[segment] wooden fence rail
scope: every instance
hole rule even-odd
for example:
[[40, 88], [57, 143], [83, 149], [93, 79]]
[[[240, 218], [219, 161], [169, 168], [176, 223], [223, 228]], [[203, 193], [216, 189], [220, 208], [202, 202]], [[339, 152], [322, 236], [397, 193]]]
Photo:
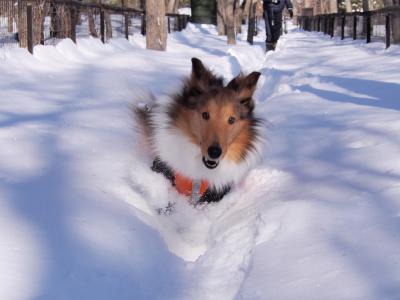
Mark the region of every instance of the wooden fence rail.
[[364, 38], [368, 44], [372, 41], [382, 41], [386, 43], [386, 48], [389, 48], [391, 44], [400, 43], [400, 6], [394, 6], [378, 10], [362, 12], [329, 14], [312, 16], [302, 16], [298, 17], [298, 25], [303, 29], [307, 31], [318, 31], [331, 36], [340, 35], [341, 39], [348, 37], [355, 39]]
[[322, 32], [333, 37], [340, 34], [341, 38], [350, 37], [354, 39], [365, 39], [368, 44], [373, 40], [385, 42], [387, 48], [389, 48], [391, 44], [400, 43], [400, 6], [394, 6], [374, 11], [330, 14], [311, 16], [302, 16], [298, 17], [298, 25], [303, 29], [307, 31], [315, 31]]

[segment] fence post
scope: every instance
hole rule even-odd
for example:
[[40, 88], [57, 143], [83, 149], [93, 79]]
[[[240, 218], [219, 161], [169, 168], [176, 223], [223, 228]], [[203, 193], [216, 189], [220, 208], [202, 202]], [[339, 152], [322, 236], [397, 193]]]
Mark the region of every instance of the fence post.
[[71, 39], [75, 44], [76, 42], [76, 9], [73, 7], [71, 7], [70, 10], [70, 29]]
[[104, 11], [102, 8], [100, 11], [100, 31], [101, 39], [102, 43], [105, 43], [105, 22]]
[[320, 16], [318, 16], [317, 23], [317, 31], [320, 32], [321, 24], [321, 20]]
[[170, 18], [171, 17], [167, 16], [167, 23], [168, 33], [171, 33]]
[[31, 4], [27, 4], [27, 44], [28, 50], [32, 55], [33, 53], [33, 19], [32, 10], [32, 6]]
[[184, 15], [179, 15], [180, 19], [181, 19], [180, 24], [181, 22], [181, 31], [185, 29], [185, 19]]
[[326, 34], [330, 35], [330, 27], [331, 19], [329, 15], [325, 18], [327, 18], [326, 25]]
[[366, 14], [366, 43], [370, 43], [371, 41], [371, 13], [369, 10]]
[[326, 34], [329, 35], [330, 35], [331, 19], [329, 15], [327, 15], [326, 18]]
[[354, 14], [353, 19], [353, 40], [356, 40], [357, 36], [357, 16], [358, 15]]
[[342, 16], [341, 25], [341, 39], [344, 40], [345, 36], [345, 24], [346, 18], [345, 20], [345, 15]]
[[186, 15], [183, 16], [184, 22], [184, 28], [182, 29], [186, 29], [188, 22], [188, 16]]
[[[248, 18], [248, 26], [247, 41], [249, 44], [253, 45], [253, 40], [255, 28], [255, 20], [256, 4], [250, 4], [250, 6]], [[299, 23], [302, 24], [302, 22]]]
[[386, 37], [386, 48], [389, 48], [391, 43], [391, 35], [390, 24], [390, 20], [391, 14], [389, 13], [387, 13], [385, 17], [386, 25], [385, 23], [386, 31], [385, 29]]
[[330, 33], [332, 39], [334, 36], [335, 21], [335, 17], [334, 14], [331, 18], [331, 31]]
[[176, 31], [181, 31], [181, 20], [179, 16], [180, 15], [175, 15], [175, 20], [176, 24], [175, 29], [176, 27]]
[[178, 15], [179, 22], [180, 26], [178, 27], [180, 27], [179, 31], [181, 31], [185, 28], [184, 27], [183, 21], [184, 23], [183, 15]]
[[125, 37], [128, 41], [129, 39], [129, 14], [127, 13], [124, 14], [125, 31]]
[[143, 12], [141, 20], [141, 33], [144, 37], [146, 34], [146, 14], [147, 13]]

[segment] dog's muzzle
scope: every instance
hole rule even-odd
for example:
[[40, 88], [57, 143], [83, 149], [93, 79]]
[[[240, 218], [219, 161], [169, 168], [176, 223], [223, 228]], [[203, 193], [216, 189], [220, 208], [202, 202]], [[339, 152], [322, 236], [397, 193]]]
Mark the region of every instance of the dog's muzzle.
[[220, 155], [221, 157], [222, 151], [222, 150], [219, 144], [217, 143], [212, 144], [207, 150], [207, 158], [203, 157], [203, 162], [207, 168], [212, 169], [216, 168], [218, 166]]
[[205, 166], [209, 169], [214, 169], [218, 166], [219, 162], [219, 160], [216, 160], [203, 157], [203, 159], [202, 159]]

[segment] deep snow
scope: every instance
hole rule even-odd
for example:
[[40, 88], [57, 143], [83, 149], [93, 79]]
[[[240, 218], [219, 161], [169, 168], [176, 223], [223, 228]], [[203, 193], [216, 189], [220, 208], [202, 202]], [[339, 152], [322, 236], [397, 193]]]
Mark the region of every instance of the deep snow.
[[[262, 32], [253, 46], [247, 45], [243, 36], [236, 46], [227, 46], [211, 26], [189, 26], [186, 31], [169, 35], [168, 51], [164, 53], [144, 50], [144, 38], [136, 34], [129, 42], [119, 38], [103, 46], [98, 40], [86, 38], [78, 40], [77, 46], [67, 39], [56, 46], [36, 46], [34, 57], [20, 49], [0, 49], [0, 270], [0, 299], [351, 299], [400, 299], [400, 47], [393, 47], [385, 51], [383, 44], [333, 40], [316, 33], [306, 33], [293, 29], [281, 40], [276, 53], [264, 54]], [[262, 70], [257, 96], [257, 112], [270, 122], [262, 163], [250, 173], [243, 183], [219, 203], [195, 208], [173, 190], [164, 178], [150, 171], [148, 157], [140, 149], [128, 108], [149, 89], [159, 97], [178, 88], [182, 77], [190, 72], [190, 58], [194, 56], [199, 57], [216, 72], [230, 79], [241, 71]], [[156, 214], [156, 209], [164, 206], [170, 201], [176, 201], [176, 211], [170, 216]]]

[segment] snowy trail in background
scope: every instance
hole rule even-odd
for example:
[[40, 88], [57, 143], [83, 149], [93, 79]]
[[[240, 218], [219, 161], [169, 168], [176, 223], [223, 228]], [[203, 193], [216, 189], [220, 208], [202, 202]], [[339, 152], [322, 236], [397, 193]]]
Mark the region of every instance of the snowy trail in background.
[[[36, 47], [33, 58], [24, 50], [4, 51], [0, 66], [0, 258], [1, 275], [0, 299], [350, 299], [398, 299], [400, 295], [400, 101], [400, 47], [383, 51], [384, 44], [365, 45], [351, 41], [341, 41], [294, 29], [280, 40], [276, 53], [263, 54], [263, 32], [256, 38], [254, 46], [248, 46], [241, 35], [237, 46], [227, 46], [211, 26], [189, 26], [186, 31], [170, 35], [168, 52], [163, 53], [144, 50], [145, 39], [136, 34], [130, 41], [114, 40], [105, 46], [95, 39], [80, 39], [77, 47], [69, 41], [63, 41], [56, 47]], [[272, 124], [267, 131], [268, 141], [260, 165], [252, 171], [242, 184], [219, 203], [195, 208], [176, 192], [163, 177], [152, 172], [145, 154], [138, 151], [139, 142], [132, 129], [129, 106], [149, 89], [160, 98], [179, 87], [181, 78], [190, 72], [190, 57], [200, 57], [213, 71], [229, 79], [243, 71], [262, 70], [257, 96], [257, 112]], [[176, 210], [171, 216], [159, 215], [154, 211], [171, 201], [176, 202]]]

